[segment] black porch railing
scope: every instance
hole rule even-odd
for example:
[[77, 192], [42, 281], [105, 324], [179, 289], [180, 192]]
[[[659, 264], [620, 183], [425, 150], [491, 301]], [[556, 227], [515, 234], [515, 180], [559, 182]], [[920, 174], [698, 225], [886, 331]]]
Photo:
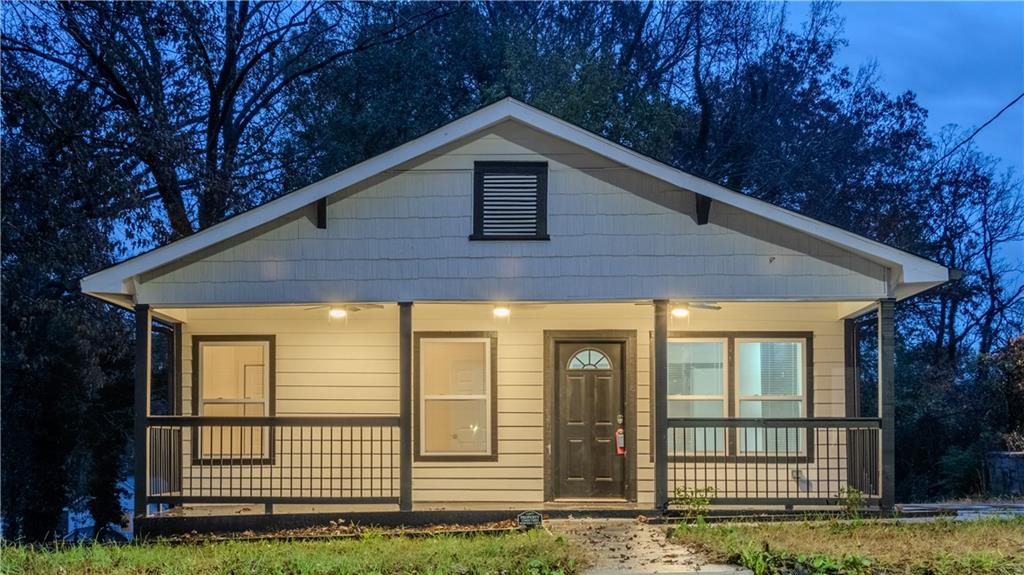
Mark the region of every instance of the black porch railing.
[[708, 496], [714, 504], [756, 505], [769, 504], [834, 505], [853, 495], [875, 503], [881, 495], [881, 420], [876, 418], [827, 418], [747, 419], [742, 418], [668, 419], [668, 484], [670, 498], [677, 491]]
[[399, 417], [223, 417], [162, 416], [147, 418], [147, 487], [146, 500], [148, 504], [217, 503], [398, 503], [400, 492], [400, 444]]

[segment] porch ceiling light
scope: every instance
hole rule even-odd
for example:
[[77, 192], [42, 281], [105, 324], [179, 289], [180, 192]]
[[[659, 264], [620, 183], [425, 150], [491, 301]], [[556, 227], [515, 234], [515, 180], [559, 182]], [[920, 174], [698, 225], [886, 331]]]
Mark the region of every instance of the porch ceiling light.
[[331, 307], [329, 310], [329, 317], [333, 319], [342, 319], [347, 316], [347, 312], [344, 308], [336, 307]]
[[493, 314], [495, 318], [508, 318], [511, 313], [510, 307], [500, 305], [493, 308]]
[[683, 318], [687, 317], [690, 313], [689, 307], [685, 305], [676, 305], [671, 309], [671, 313], [673, 317], [678, 318]]

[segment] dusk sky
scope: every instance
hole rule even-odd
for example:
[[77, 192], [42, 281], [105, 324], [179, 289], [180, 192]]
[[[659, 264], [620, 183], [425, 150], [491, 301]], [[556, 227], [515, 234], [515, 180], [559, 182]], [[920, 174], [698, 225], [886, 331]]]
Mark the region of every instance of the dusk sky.
[[[928, 128], [934, 133], [949, 123], [972, 129], [979, 126], [1024, 90], [1024, 2], [845, 2], [839, 5], [839, 13], [845, 20], [845, 36], [850, 44], [837, 55], [839, 63], [854, 69], [871, 62], [876, 62], [882, 86], [893, 94], [909, 90], [916, 92], [919, 101], [929, 112]], [[974, 139], [982, 151], [1002, 159], [1002, 165], [1024, 173], [1024, 103], [1022, 99]], [[793, 3], [790, 9], [795, 21], [805, 20], [809, 4]]]
[[[1024, 91], [1024, 2], [843, 2], [838, 9], [845, 22], [845, 36], [849, 43], [838, 55], [838, 62], [854, 70], [867, 63], [876, 62], [881, 85], [891, 93], [916, 92], [918, 100], [929, 112], [928, 127], [934, 134], [950, 123], [974, 130]], [[1019, 176], [1024, 174], [1024, 100], [1020, 100], [983, 130], [974, 140], [981, 151], [1000, 159], [1002, 169], [1013, 168]], [[1024, 241], [1006, 246], [1006, 257], [1019, 260], [1024, 259]], [[790, 9], [795, 21], [805, 21], [809, 3], [791, 3]]]

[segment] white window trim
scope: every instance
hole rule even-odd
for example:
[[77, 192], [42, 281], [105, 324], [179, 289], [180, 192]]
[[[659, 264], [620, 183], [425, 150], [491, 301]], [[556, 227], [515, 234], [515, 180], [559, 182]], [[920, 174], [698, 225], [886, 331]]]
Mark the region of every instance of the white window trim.
[[[736, 385], [735, 393], [736, 397], [732, 402], [738, 419], [740, 411], [740, 401], [800, 401], [800, 413], [799, 418], [807, 418], [807, 341], [803, 338], [768, 338], [746, 337], [744, 338], [734, 338], [735, 353], [735, 359], [733, 368]], [[800, 347], [800, 360], [798, 364], [800, 395], [745, 396], [741, 394], [742, 384], [740, 377], [741, 353], [740, 348], [742, 343], [797, 343]]]
[[[204, 416], [204, 406], [208, 404], [219, 405], [260, 404], [264, 406], [263, 416], [269, 415], [270, 377], [270, 343], [266, 341], [241, 340], [233, 341], [221, 341], [200, 341], [198, 348], [199, 352], [197, 358], [193, 358], [196, 364], [195, 368], [198, 374], [197, 383], [199, 388], [197, 393], [198, 401], [198, 415]], [[216, 398], [204, 399], [204, 375], [202, 367], [203, 349], [208, 346], [215, 347], [238, 346], [258, 346], [262, 346], [264, 359], [263, 372], [263, 399], [248, 399], [244, 398], [234, 399]]]
[[[421, 456], [488, 456], [492, 455], [491, 447], [493, 439], [490, 435], [492, 431], [491, 382], [491, 337], [422, 337], [419, 343], [420, 362], [419, 371], [420, 399], [417, 407], [420, 411], [419, 442]], [[423, 359], [427, 342], [482, 343], [484, 352], [484, 394], [428, 394], [422, 392], [427, 388], [424, 372], [426, 363]], [[425, 431], [429, 424], [426, 417], [425, 405], [428, 400], [485, 400], [485, 424], [484, 428], [486, 432], [485, 451], [430, 451], [427, 447]]]

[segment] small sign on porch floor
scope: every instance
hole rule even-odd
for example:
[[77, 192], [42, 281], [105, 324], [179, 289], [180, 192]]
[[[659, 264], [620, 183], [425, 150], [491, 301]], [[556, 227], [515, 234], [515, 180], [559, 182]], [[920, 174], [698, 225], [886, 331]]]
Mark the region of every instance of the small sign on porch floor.
[[517, 519], [519, 528], [524, 530], [541, 527], [543, 523], [543, 517], [539, 512], [533, 511], [526, 511], [518, 514]]

